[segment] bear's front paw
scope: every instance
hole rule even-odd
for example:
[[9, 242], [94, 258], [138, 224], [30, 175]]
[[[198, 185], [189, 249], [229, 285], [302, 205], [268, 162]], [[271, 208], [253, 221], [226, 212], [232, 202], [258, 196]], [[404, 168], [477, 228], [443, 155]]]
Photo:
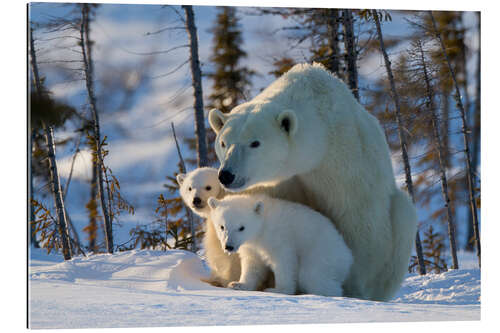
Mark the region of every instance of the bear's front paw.
[[236, 290], [253, 290], [250, 288], [246, 285], [242, 283], [235, 281], [228, 283], [228, 288], [230, 288]]

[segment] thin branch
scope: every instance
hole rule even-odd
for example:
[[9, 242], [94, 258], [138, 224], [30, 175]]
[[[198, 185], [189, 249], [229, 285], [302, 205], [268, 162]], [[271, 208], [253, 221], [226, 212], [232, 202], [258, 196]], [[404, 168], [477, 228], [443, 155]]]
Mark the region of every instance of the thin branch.
[[[192, 236], [191, 250], [192, 252], [196, 252], [197, 248], [196, 239], [196, 233], [194, 225], [194, 218], [192, 213], [190, 209], [185, 205], [184, 204], [187, 214], [188, 222], [190, 227], [190, 231]], [[177, 139], [175, 131], [174, 123], [172, 121], [171, 125], [172, 131], [176, 146], [180, 162], [181, 171], [182, 173], [186, 173], [186, 169], [185, 165], [180, 149]]]

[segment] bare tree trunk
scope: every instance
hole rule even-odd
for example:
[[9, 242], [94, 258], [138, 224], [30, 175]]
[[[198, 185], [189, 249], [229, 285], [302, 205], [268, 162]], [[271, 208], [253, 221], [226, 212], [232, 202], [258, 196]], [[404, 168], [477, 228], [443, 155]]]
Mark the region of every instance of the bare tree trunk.
[[[48, 126], [44, 123], [42, 123], [45, 133], [46, 142], [48, 151], [48, 157], [52, 192], [56, 209], [57, 219], [56, 219], [59, 235], [61, 239], [63, 254], [65, 260], [70, 260], [72, 255], [69, 240], [68, 228], [64, 205], [64, 201], [62, 196], [62, 192], [58, 174], [55, 153], [55, 147], [52, 127]], [[38, 70], [35, 47], [34, 46], [33, 31], [30, 27], [30, 51], [33, 76], [36, 92], [40, 99], [42, 96], [42, 88]]]
[[91, 57], [91, 43], [89, 39], [89, 4], [82, 4], [82, 19], [80, 29], [81, 45], [84, 67], [86, 86], [90, 107], [92, 113], [94, 126], [94, 136], [96, 143], [96, 156], [98, 169], [97, 172], [97, 182], [102, 212], [104, 219], [106, 244], [107, 252], [109, 253], [113, 253], [113, 237], [112, 226], [105, 197], [104, 180], [104, 167], [101, 143], [99, 118], [93, 86], [93, 63]]
[[[377, 11], [373, 9], [372, 13], [376, 26], [380, 48], [384, 58], [386, 70], [390, 84], [391, 89], [391, 93], [395, 106], [396, 119], [398, 127], [398, 131], [402, 154], [405, 171], [407, 190], [411, 197], [414, 204], [415, 204], [415, 199], [411, 174], [411, 167], [409, 161], [407, 150], [407, 145], [406, 138], [403, 131], [403, 124], [401, 115], [399, 97], [397, 93], [393, 75], [389, 58], [385, 48], [379, 19]], [[426, 272], [421, 242], [418, 230], [417, 231], [415, 241], [417, 258], [419, 266], [419, 274], [424, 275]]]
[[463, 104], [462, 104], [460, 91], [453, 68], [452, 67], [444, 43], [438, 30], [436, 24], [432, 11], [429, 11], [429, 15], [431, 19], [434, 32], [436, 38], [439, 42], [454, 85], [456, 102], [461, 115], [462, 123], [462, 130], [465, 150], [466, 170], [467, 179], [469, 194], [469, 203], [473, 218], [475, 240], [479, 266], [481, 266], [481, 253], [479, 229], [477, 214], [477, 210], [475, 198], [474, 179], [474, 174], [471, 167], [470, 151], [469, 146], [469, 129], [467, 123], [466, 115]]
[[79, 147], [80, 145], [83, 132], [84, 131], [80, 132], [77, 142], [74, 155], [73, 155], [71, 164], [70, 171], [66, 185], [64, 188], [63, 194], [63, 198], [66, 199], [66, 197], [72, 178], [74, 167], [75, 162], [76, 158], [80, 151]]
[[[34, 138], [34, 131], [30, 128], [29, 151], [28, 171], [29, 173], [29, 196], [30, 200], [29, 201], [30, 217], [29, 221], [30, 227], [30, 244], [35, 248], [39, 248], [40, 246], [36, 238], [35, 225], [31, 222], [35, 221], [34, 207], [32, 201], [34, 198], [33, 177], [32, 166], [32, 160], [33, 150], [32, 150]], [[31, 124], [31, 120], [29, 120], [29, 124]]]
[[68, 234], [70, 230], [73, 235], [73, 238], [70, 237], [70, 241], [76, 249], [77, 250], [72, 253], [78, 252], [83, 255], [86, 256], [86, 254], [81, 247], [80, 239], [77, 231], [73, 224], [71, 219], [66, 210], [65, 209], [65, 213], [67, 217], [68, 227]]
[[442, 156], [445, 167], [448, 168], [450, 167], [450, 159], [449, 128], [450, 124], [449, 115], [450, 111], [449, 92], [444, 90], [442, 94], [443, 102], [443, 108], [441, 129], [442, 137], [442, 146], [443, 150], [442, 151], [443, 155]]
[[329, 15], [327, 19], [328, 38], [329, 46], [331, 50], [330, 59], [331, 68], [328, 68], [337, 75], [337, 77], [341, 78], [339, 56], [340, 58], [339, 41], [338, 31], [339, 29], [339, 9], [329, 9], [328, 11]]
[[[192, 211], [185, 204], [186, 212], [190, 229], [191, 237], [192, 235], [191, 250], [192, 252], [196, 253], [197, 249], [196, 234], [194, 219], [194, 217]], [[176, 136], [175, 129], [173, 122], [172, 121], [171, 125], [174, 138], [176, 145], [177, 150], [180, 161], [181, 172], [186, 174], [186, 169], [185, 165]]]
[[191, 5], [184, 5], [181, 7], [185, 10], [186, 16], [186, 27], [190, 42], [190, 57], [192, 77], [192, 83], [194, 91], [195, 126], [197, 153], [197, 163], [198, 167], [207, 166], [208, 164], [208, 154], [206, 140], [206, 133], [204, 117], [202, 86], [202, 79], [198, 51], [198, 38], [194, 18], [194, 13]]
[[359, 100], [358, 82], [357, 61], [357, 54], [355, 41], [353, 20], [352, 11], [353, 10], [345, 9], [343, 11], [344, 41], [346, 53], [347, 63], [348, 85], [356, 99]]
[[442, 194], [445, 202], [445, 206], [447, 210], [447, 220], [451, 254], [452, 254], [453, 269], [458, 269], [459, 267], [457, 256], [457, 252], [455, 232], [455, 227], [453, 221], [453, 217], [448, 190], [448, 182], [446, 174], [446, 163], [443, 157], [444, 149], [441, 139], [440, 132], [440, 128], [436, 112], [433, 101], [434, 97], [433, 90], [431, 86], [430, 79], [428, 75], [426, 62], [423, 49], [420, 40], [417, 44], [420, 54], [420, 59], [425, 81], [427, 97], [427, 107], [431, 116], [434, 136], [435, 145], [438, 155], [439, 169], [441, 181]]
[[52, 191], [54, 198], [56, 209], [59, 233], [61, 237], [64, 260], [70, 260], [72, 255], [71, 251], [70, 242], [66, 212], [64, 205], [64, 201], [62, 197], [62, 193], [57, 168], [55, 154], [55, 146], [53, 136], [53, 128], [44, 124], [44, 129], [46, 133], [46, 142], [48, 150], [48, 156]]
[[[476, 81], [476, 94], [474, 114], [474, 122], [472, 136], [472, 153], [471, 166], [472, 172], [476, 175], [477, 167], [479, 163], [480, 138], [481, 128], [481, 57], [481, 19], [480, 12], [477, 12], [478, 22], [478, 28], [479, 42], [477, 58]], [[466, 250], [473, 251], [473, 243], [469, 240], [475, 239], [474, 232], [474, 221], [472, 212], [470, 209], [468, 212], [468, 222], [469, 220], [467, 237]], [[476, 177], [474, 177], [473, 187], [476, 188]]]
[[[82, 130], [79, 135], [74, 153], [72, 159], [69, 176], [63, 191], [63, 199], [66, 200], [66, 196], [71, 182], [76, 158], [80, 150], [79, 149], [83, 132]], [[78, 233], [73, 224], [71, 219], [67, 213], [67, 211], [66, 210], [66, 214], [68, 218], [68, 224], [69, 228], [73, 235], [75, 246], [79, 252], [85, 256], [86, 256], [85, 252], [81, 249], [81, 245], [80, 240]]]
[[90, 212], [89, 224], [87, 228], [88, 232], [89, 248], [91, 252], [98, 253], [97, 242], [97, 231], [98, 227], [97, 220], [97, 165], [95, 161], [92, 161], [92, 176], [90, 184], [90, 200], [88, 204]]

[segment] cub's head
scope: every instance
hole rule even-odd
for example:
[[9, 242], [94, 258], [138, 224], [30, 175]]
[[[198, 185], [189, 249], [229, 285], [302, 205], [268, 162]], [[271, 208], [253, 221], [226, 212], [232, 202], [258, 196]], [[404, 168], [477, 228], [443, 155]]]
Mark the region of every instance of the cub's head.
[[295, 175], [307, 172], [315, 167], [324, 157], [328, 140], [325, 133], [324, 126], [313, 111], [305, 122], [297, 111], [289, 109], [281, 109], [271, 103], [255, 104], [248, 103], [239, 106], [228, 115], [214, 109], [209, 113], [209, 121], [212, 128], [217, 134], [215, 145], [215, 150], [221, 165], [219, 171], [219, 181], [228, 191], [239, 192], [254, 186], [272, 186]]
[[211, 210], [211, 219], [222, 247], [226, 253], [231, 253], [236, 252], [244, 243], [257, 237], [263, 222], [264, 206], [264, 201], [259, 199], [254, 199], [247, 196], [229, 196], [224, 199], [220, 200], [213, 198], [209, 198], [208, 203]]
[[195, 213], [203, 217], [208, 217], [210, 213], [210, 209], [207, 204], [207, 200], [211, 197], [221, 197], [224, 192], [218, 178], [218, 171], [214, 168], [203, 167], [194, 170], [186, 174], [177, 174], [177, 181], [180, 187], [180, 193], [183, 200]]

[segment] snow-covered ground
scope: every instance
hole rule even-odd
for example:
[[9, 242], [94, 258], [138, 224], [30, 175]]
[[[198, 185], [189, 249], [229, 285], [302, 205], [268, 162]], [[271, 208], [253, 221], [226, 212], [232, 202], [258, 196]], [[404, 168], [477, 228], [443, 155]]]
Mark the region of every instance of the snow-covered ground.
[[390, 302], [376, 302], [345, 298], [337, 298], [308, 295], [291, 296], [259, 292], [236, 291], [213, 287], [199, 280], [209, 275], [208, 269], [200, 258], [190, 252], [175, 250], [165, 252], [157, 251], [137, 250], [118, 253], [112, 255], [102, 254], [75, 258], [65, 263], [59, 255], [47, 255], [44, 250], [31, 249], [29, 271], [29, 322], [31, 328], [85, 328], [229, 325], [286, 324], [327, 323], [475, 320], [480, 320], [480, 273], [473, 255], [461, 253], [459, 258], [463, 268], [445, 273], [422, 276], [409, 274], [395, 299]]

